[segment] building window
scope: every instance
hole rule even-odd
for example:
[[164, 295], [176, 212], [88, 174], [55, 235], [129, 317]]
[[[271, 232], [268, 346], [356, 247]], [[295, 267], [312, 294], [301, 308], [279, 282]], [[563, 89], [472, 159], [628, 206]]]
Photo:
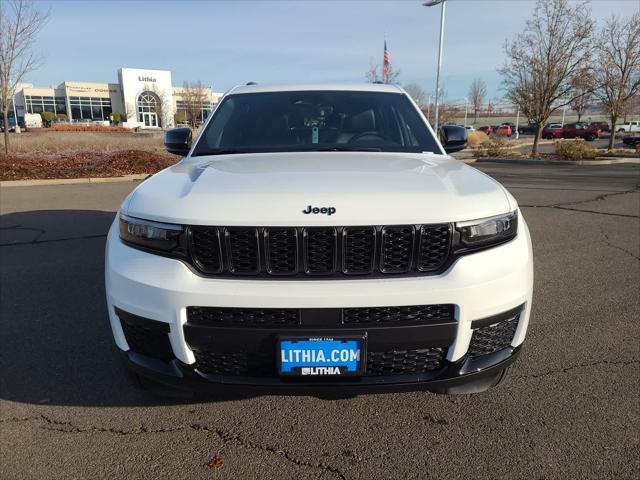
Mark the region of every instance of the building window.
[[81, 97], [73, 96], [68, 98], [71, 108], [72, 118], [75, 120], [83, 119], [100, 120], [109, 120], [112, 110], [111, 100], [109, 98], [95, 97]]
[[137, 97], [137, 105], [138, 121], [149, 127], [157, 127], [161, 126], [161, 105], [159, 97], [155, 93], [148, 91], [144, 91]]
[[[176, 100], [176, 114], [181, 117], [188, 121], [188, 115], [187, 111], [186, 102], [182, 100]], [[200, 113], [197, 119], [199, 121], [204, 122], [211, 112], [215, 104], [211, 103], [212, 104], [203, 104], [201, 108]]]

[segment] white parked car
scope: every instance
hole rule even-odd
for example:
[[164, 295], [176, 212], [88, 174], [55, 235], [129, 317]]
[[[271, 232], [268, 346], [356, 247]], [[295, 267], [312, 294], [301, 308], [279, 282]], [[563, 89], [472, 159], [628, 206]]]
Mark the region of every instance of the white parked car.
[[615, 131], [618, 132], [640, 132], [640, 121], [628, 121], [621, 124], [616, 124], [615, 127]]
[[447, 155], [466, 146], [466, 130], [458, 126], [443, 126], [440, 144], [418, 108], [403, 90], [392, 85], [241, 86], [228, 91], [193, 142], [189, 128], [170, 130], [164, 138], [169, 152], [185, 156], [180, 162], [143, 182], [124, 200], [109, 233], [106, 248], [106, 294], [111, 327], [126, 366], [151, 386], [154, 382], [194, 391], [239, 387], [253, 391], [300, 392], [333, 389], [343, 392], [425, 389], [441, 393], [476, 393], [498, 384], [521, 350], [532, 308], [533, 262], [529, 231], [514, 197], [494, 179]]
[[474, 132], [475, 130], [474, 126], [468, 125], [463, 127], [465, 128], [465, 129], [470, 132]]

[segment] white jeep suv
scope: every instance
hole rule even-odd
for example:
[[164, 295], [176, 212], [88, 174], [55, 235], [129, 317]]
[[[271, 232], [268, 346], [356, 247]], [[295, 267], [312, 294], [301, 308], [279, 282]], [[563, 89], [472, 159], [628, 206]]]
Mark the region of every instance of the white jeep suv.
[[400, 87], [375, 85], [240, 86], [225, 95], [194, 141], [186, 128], [170, 130], [164, 138], [168, 151], [185, 156], [180, 162], [143, 182], [125, 199], [109, 233], [106, 249], [106, 292], [111, 327], [125, 364], [137, 375], [157, 383], [190, 390], [216, 390], [235, 387], [254, 392], [356, 392], [421, 388], [442, 393], [475, 393], [497, 384], [521, 351], [531, 310], [533, 275], [532, 250], [528, 228], [512, 195], [492, 178], [450, 157], [447, 153], [465, 147], [466, 129], [456, 126], [442, 127], [442, 146], [419, 109]]

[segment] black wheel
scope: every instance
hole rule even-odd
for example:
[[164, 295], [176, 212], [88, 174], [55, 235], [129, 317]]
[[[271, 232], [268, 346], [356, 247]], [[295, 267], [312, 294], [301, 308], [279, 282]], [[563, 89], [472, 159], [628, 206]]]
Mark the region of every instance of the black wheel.
[[585, 138], [586, 141], [594, 141], [596, 139], [596, 135], [594, 134], [588, 134]]
[[617, 133], [621, 133], [626, 131], [622, 128], [621, 128], [617, 130]]

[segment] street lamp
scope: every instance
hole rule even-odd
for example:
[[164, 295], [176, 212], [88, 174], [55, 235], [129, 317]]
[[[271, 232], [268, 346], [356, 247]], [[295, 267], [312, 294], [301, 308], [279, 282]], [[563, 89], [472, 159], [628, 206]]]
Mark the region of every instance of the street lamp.
[[435, 101], [435, 119], [434, 126], [437, 134], [439, 123], [439, 106], [440, 84], [440, 72], [441, 68], [444, 34], [445, 8], [446, 0], [433, 0], [422, 3], [422, 5], [428, 7], [437, 6], [435, 5], [441, 4], [440, 36], [439, 47], [437, 74], [436, 84]]
[[468, 108], [468, 98], [465, 98], [465, 111], [464, 124], [465, 128], [467, 126]]

